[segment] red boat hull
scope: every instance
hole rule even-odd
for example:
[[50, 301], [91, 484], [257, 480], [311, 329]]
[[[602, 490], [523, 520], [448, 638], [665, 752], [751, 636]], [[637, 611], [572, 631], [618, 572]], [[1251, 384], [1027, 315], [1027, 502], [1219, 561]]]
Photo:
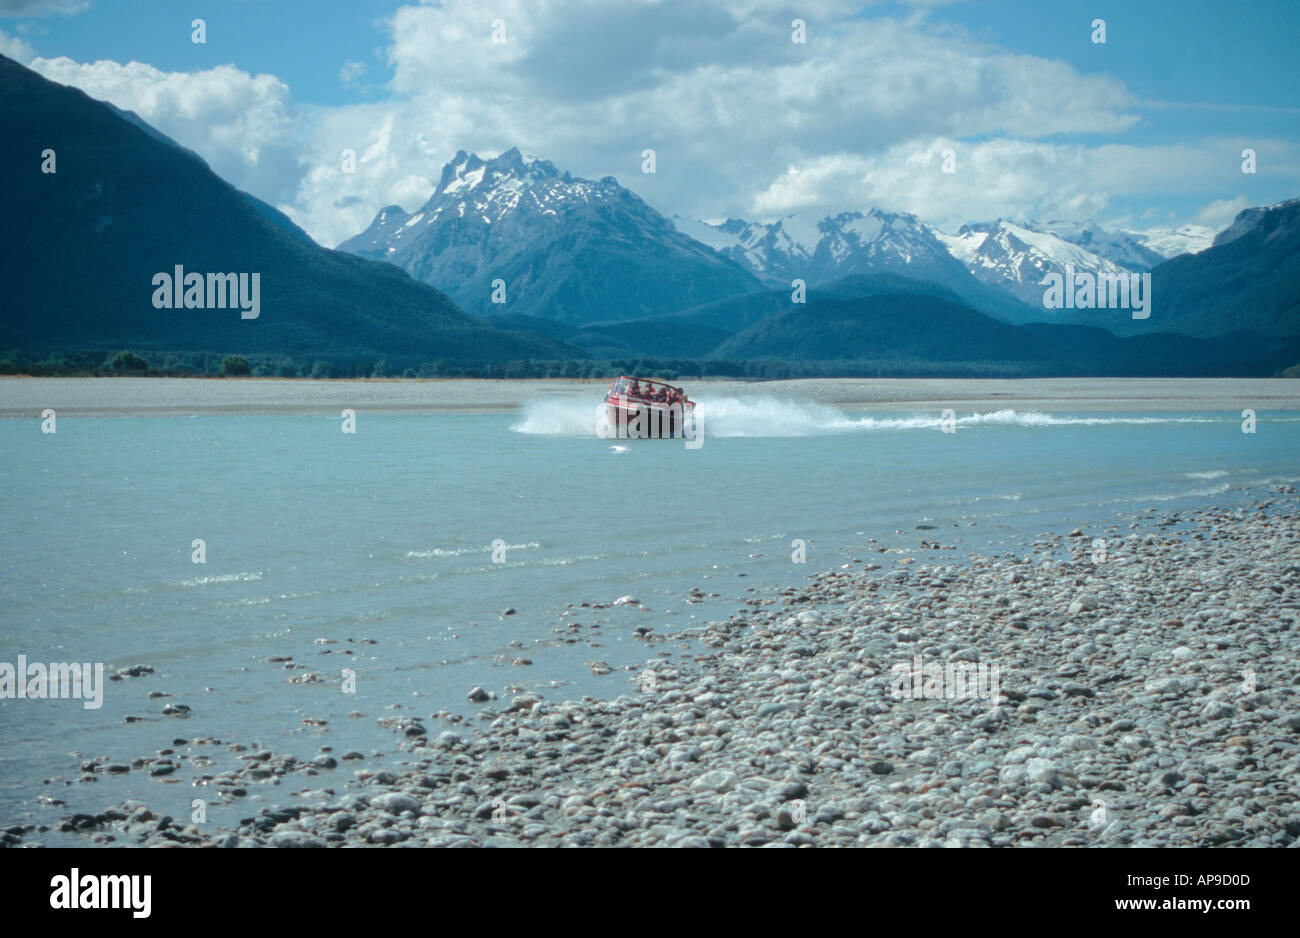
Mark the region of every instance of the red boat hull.
[[689, 401], [684, 404], [668, 404], [638, 401], [621, 396], [610, 395], [605, 399], [607, 424], [614, 430], [616, 438], [639, 439], [671, 439], [685, 436], [684, 427], [689, 426], [693, 420], [694, 403]]

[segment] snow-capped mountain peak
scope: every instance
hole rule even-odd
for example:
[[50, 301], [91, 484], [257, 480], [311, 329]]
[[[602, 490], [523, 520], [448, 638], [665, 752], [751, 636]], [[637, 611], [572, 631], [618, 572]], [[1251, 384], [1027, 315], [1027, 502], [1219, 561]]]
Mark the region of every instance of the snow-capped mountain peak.
[[1042, 280], [1048, 273], [1063, 272], [1067, 264], [1079, 272], [1105, 273], [1146, 272], [1173, 255], [1208, 248], [1212, 232], [1187, 225], [1175, 232], [1110, 231], [1095, 221], [1004, 219], [963, 225], [955, 234], [944, 233], [910, 214], [874, 207], [864, 212], [844, 212], [819, 219], [791, 214], [766, 224], [731, 218], [722, 223], [708, 223], [675, 217], [677, 228], [748, 268], [761, 278], [773, 283], [801, 276], [813, 285], [856, 273], [896, 272], [915, 277], [930, 277], [963, 293], [935, 257], [937, 250], [959, 263], [987, 287], [1008, 293], [1022, 302], [1041, 307]]
[[1084, 222], [1054, 219], [1044, 222], [1031, 221], [1024, 224], [1028, 228], [1050, 234], [1131, 271], [1144, 271], [1149, 270], [1164, 260], [1164, 256], [1153, 250], [1138, 239], [1122, 231], [1108, 231], [1092, 219]]
[[[1044, 278], [1066, 270], [1104, 275], [1149, 271], [1167, 256], [1208, 247], [1212, 233], [1188, 226], [1172, 231], [1111, 231], [1094, 221], [1011, 219], [969, 223], [949, 235], [912, 214], [875, 207], [820, 216], [798, 213], [760, 222], [737, 218], [706, 222], [678, 216], [670, 222], [613, 178], [581, 179], [559, 171], [551, 162], [510, 148], [490, 159], [461, 150], [443, 167], [432, 196], [413, 215], [394, 205], [380, 211], [368, 229], [339, 248], [397, 264], [417, 278], [444, 288], [467, 310], [496, 314], [484, 284], [505, 280], [513, 311], [576, 322], [623, 318], [688, 308], [692, 299], [708, 302], [729, 288], [742, 293], [760, 285], [788, 288], [797, 279], [813, 289], [849, 277], [893, 275], [943, 286], [975, 308], [1012, 321], [1042, 320]], [[606, 309], [628, 293], [622, 269], [634, 269], [645, 278], [647, 300], [623, 309]], [[1259, 212], [1246, 211], [1220, 240], [1251, 229]]]
[[568, 172], [562, 173], [548, 160], [526, 156], [513, 147], [488, 160], [460, 149], [442, 169], [436, 189], [424, 205], [411, 216], [398, 206], [388, 206], [378, 214], [369, 229], [346, 242], [339, 248], [391, 260], [402, 255], [404, 247], [421, 239], [423, 232], [449, 218], [468, 219], [488, 226], [521, 211], [556, 220], [569, 206], [612, 200], [631, 195], [610, 176], [597, 181], [573, 178]]
[[873, 207], [863, 211], [847, 211], [819, 218], [794, 213], [766, 223], [732, 219], [722, 223], [709, 223], [677, 217], [674, 221], [678, 229], [745, 267], [770, 285], [787, 285], [799, 278], [811, 287], [848, 277], [892, 274], [935, 283], [948, 288], [979, 309], [1022, 320], [1028, 311], [1006, 294], [983, 286], [949, 249], [939, 232], [912, 214]]
[[[760, 287], [751, 275], [676, 230], [670, 222], [610, 176], [591, 181], [560, 172], [552, 163], [511, 148], [489, 159], [461, 150], [443, 167], [433, 195], [411, 216], [395, 205], [381, 211], [367, 230], [340, 245], [339, 249], [399, 265], [414, 277], [446, 290], [464, 308], [474, 313], [538, 315], [575, 323], [666, 312]], [[498, 281], [505, 284], [501, 292], [491, 285]]]
[[742, 264], [761, 277], [777, 282], [797, 277], [813, 284], [853, 274], [882, 272], [880, 266], [895, 262], [904, 266], [922, 258], [944, 255], [931, 229], [913, 215], [872, 207], [865, 212], [849, 211], [816, 219], [811, 216], [791, 214], [766, 223], [732, 219], [717, 224], [678, 217], [673, 218], [678, 229]]
[[679, 231], [710, 247], [749, 270], [761, 279], [775, 283], [798, 277], [806, 277], [806, 269], [811, 263], [822, 237], [818, 222], [798, 215], [788, 215], [769, 223], [755, 222], [732, 218], [720, 223], [712, 223], [676, 216], [672, 220]]
[[[1031, 306], [1041, 306], [1044, 278], [1050, 273], [1063, 273], [1066, 267], [1096, 273], [1120, 273], [1129, 269], [1095, 253], [1035, 222], [1017, 222], [999, 219], [995, 221], [963, 225], [954, 235], [936, 233], [954, 258], [962, 262], [977, 279], [989, 286], [1005, 290]], [[1088, 227], [1080, 224], [1067, 232], [1078, 235]]]
[[490, 189], [502, 186], [513, 188], [531, 185], [546, 179], [560, 179], [561, 175], [553, 164], [541, 158], [523, 156], [517, 147], [510, 149], [486, 161], [476, 154], [460, 150], [443, 168], [434, 196]]

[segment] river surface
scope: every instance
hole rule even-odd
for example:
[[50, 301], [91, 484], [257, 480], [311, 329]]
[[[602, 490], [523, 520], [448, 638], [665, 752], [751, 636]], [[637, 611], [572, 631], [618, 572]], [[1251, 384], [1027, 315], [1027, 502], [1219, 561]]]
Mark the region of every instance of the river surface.
[[[902, 557], [955, 563], [970, 552], [1029, 551], [1036, 533], [1127, 524], [1139, 512], [1237, 504], [1251, 488], [1300, 480], [1300, 413], [1262, 411], [1252, 435], [1235, 412], [1070, 414], [1009, 411], [957, 412], [954, 433], [942, 432], [939, 414], [861, 414], [788, 399], [723, 398], [700, 404], [703, 442], [608, 440], [593, 432], [593, 408], [571, 400], [540, 400], [516, 414], [357, 414], [355, 433], [344, 433], [338, 416], [68, 417], [49, 435], [32, 419], [0, 421], [0, 661], [103, 662], [106, 674], [141, 663], [155, 672], [105, 683], [102, 707], [88, 710], [80, 700], [0, 700], [0, 824], [47, 823], [75, 810], [97, 811], [133, 793], [184, 817], [196, 790], [191, 769], [162, 780], [138, 771], [72, 786], [82, 761], [104, 754], [121, 763], [199, 737], [260, 744], [307, 759], [323, 746], [403, 759], [375, 718], [447, 711], [473, 716], [466, 692], [478, 684], [502, 696], [529, 690], [556, 699], [633, 693], [637, 667], [652, 655], [686, 653], [683, 643], [645, 644], [636, 627], [665, 632], [730, 614], [745, 600], [798, 584], [805, 575], [857, 562], [890, 568]], [[245, 803], [214, 819], [226, 824], [253, 811]], [[341, 791], [354, 763], [343, 763], [329, 784]], [[162, 716], [165, 704], [189, 706], [188, 717]], [[344, 670], [355, 674], [353, 693], [344, 693]], [[605, 661], [613, 671], [594, 675], [591, 661]], [[202, 539], [205, 563], [195, 563], [195, 539]], [[923, 549], [922, 539], [954, 550]]]

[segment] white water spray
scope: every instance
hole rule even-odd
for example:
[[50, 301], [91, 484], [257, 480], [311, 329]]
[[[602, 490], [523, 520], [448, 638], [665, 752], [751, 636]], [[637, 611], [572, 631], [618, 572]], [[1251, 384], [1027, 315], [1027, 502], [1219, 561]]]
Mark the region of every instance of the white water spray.
[[[877, 431], [940, 430], [943, 418], [939, 409], [929, 413], [892, 416], [853, 416], [832, 406], [813, 402], [765, 397], [711, 397], [697, 404], [696, 411], [704, 437], [796, 437]], [[571, 398], [546, 398], [526, 402], [519, 421], [511, 428], [517, 432], [534, 435], [594, 437], [605, 418], [603, 403]], [[1167, 423], [1215, 423], [1212, 417], [1158, 417], [1056, 416], [1040, 412], [1005, 409], [991, 412], [958, 414], [954, 427], [1001, 426], [1040, 427], [1162, 424]]]

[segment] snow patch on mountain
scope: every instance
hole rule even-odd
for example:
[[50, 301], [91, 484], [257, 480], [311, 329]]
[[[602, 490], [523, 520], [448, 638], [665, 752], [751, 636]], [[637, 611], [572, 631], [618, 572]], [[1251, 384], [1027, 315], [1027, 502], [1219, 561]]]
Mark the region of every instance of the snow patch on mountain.
[[1154, 228], [1142, 230], [1125, 229], [1122, 231], [1165, 259], [1181, 255], [1198, 253], [1212, 246], [1216, 235], [1215, 229], [1202, 225], [1188, 224], [1182, 226], [1166, 228]]
[[1148, 271], [1166, 258], [1137, 239], [1121, 231], [1108, 231], [1094, 221], [1081, 222], [1064, 220], [1051, 220], [1043, 223], [1032, 221], [1025, 224], [1026, 228], [1050, 234], [1086, 250], [1092, 254], [1112, 262], [1126, 269], [1137, 272]]
[[988, 231], [974, 230], [965, 226], [958, 235], [950, 235], [936, 229], [936, 236], [947, 248], [951, 254], [969, 268], [975, 264], [979, 250], [988, 236]]

